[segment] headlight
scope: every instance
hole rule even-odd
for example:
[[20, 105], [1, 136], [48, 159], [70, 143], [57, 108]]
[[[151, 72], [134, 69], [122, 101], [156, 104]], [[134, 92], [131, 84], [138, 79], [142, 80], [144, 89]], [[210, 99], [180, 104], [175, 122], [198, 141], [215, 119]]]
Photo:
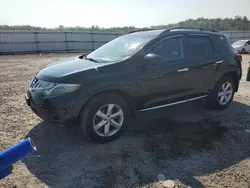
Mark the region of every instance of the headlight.
[[57, 84], [56, 86], [50, 89], [45, 89], [44, 92], [45, 95], [58, 95], [68, 93], [75, 91], [80, 88], [80, 84]]
[[43, 93], [48, 96], [51, 95], [58, 95], [66, 93], [69, 93], [75, 91], [80, 88], [81, 85], [79, 84], [64, 84], [49, 82], [37, 79], [38, 78], [34, 78], [31, 82], [29, 88], [30, 91], [33, 92], [39, 92]]

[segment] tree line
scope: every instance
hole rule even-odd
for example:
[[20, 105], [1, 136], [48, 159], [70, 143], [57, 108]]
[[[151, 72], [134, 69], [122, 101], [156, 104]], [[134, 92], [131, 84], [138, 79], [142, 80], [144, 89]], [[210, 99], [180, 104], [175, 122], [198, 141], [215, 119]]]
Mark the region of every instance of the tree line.
[[200, 17], [202, 18], [194, 19], [189, 19], [174, 24], [162, 25], [153, 26], [145, 28], [137, 28], [133, 26], [119, 27], [103, 28], [96, 25], [94, 25], [91, 27], [83, 27], [79, 26], [73, 27], [66, 27], [62, 25], [57, 26], [59, 27], [54, 28], [50, 28], [38, 27], [27, 25], [0, 25], [0, 30], [62, 30], [83, 31], [95, 31], [110, 32], [125, 33], [138, 29], [167, 29], [173, 27], [181, 27], [188, 26], [197, 27], [201, 27], [219, 30], [219, 31], [234, 30], [250, 30], [250, 21], [246, 16], [242, 17], [240, 16], [236, 16], [233, 18], [225, 18], [223, 19], [219, 18], [211, 19]]

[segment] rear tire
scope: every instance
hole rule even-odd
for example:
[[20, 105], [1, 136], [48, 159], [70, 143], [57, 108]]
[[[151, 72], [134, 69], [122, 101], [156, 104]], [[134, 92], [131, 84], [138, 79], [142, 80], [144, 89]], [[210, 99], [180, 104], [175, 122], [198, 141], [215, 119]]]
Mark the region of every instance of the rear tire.
[[245, 54], [246, 52], [244, 47], [241, 51], [241, 54]]
[[229, 106], [233, 99], [235, 91], [235, 88], [236, 86], [233, 78], [229, 76], [223, 76], [216, 84], [213, 90], [209, 93], [207, 102], [210, 107], [214, 109], [223, 109]]
[[101, 94], [91, 99], [87, 104], [82, 110], [80, 114], [80, 125], [83, 132], [88, 139], [95, 141], [102, 142], [106, 142], [111, 141], [115, 139], [120, 136], [122, 132], [126, 129], [129, 118], [129, 109], [125, 101], [120, 97], [114, 94]]

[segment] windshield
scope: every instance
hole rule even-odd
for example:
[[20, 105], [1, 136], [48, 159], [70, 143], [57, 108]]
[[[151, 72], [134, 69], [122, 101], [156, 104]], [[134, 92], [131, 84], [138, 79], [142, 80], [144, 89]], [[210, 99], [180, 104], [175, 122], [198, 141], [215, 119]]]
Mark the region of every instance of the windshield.
[[87, 56], [87, 58], [91, 58], [96, 60], [99, 61], [105, 61], [109, 62], [122, 60], [132, 56], [135, 53], [144, 45], [154, 37], [155, 36], [147, 36], [129, 35], [125, 35], [120, 37], [119, 37], [107, 43], [91, 53]]
[[233, 45], [244, 45], [246, 42], [246, 40], [241, 40], [234, 42]]

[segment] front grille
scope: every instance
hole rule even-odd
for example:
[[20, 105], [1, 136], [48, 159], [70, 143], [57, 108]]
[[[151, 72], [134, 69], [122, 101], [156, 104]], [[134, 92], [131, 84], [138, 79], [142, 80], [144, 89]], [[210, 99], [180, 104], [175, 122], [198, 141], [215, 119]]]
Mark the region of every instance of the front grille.
[[37, 77], [36, 79], [35, 77], [31, 82], [29, 87], [32, 88], [33, 88], [38, 81]]
[[40, 80], [36, 78], [34, 78], [30, 84], [30, 89], [43, 89], [48, 88], [48, 89], [53, 87], [57, 84], [55, 83], [49, 82]]

